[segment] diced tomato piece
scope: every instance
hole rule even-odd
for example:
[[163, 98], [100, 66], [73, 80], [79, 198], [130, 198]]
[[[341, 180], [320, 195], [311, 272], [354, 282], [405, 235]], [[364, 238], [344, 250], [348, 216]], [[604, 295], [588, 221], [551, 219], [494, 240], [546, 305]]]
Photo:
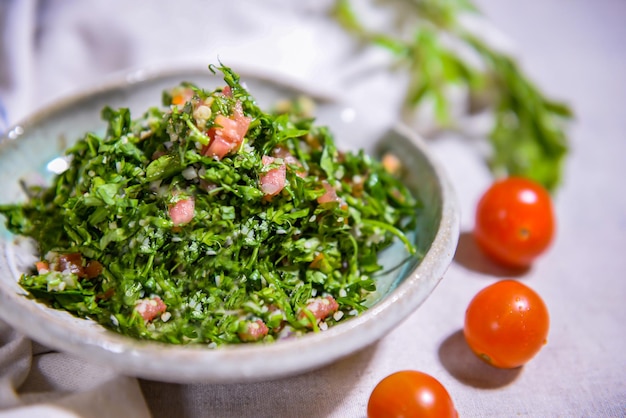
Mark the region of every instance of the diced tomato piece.
[[89, 279], [95, 278], [101, 274], [103, 270], [103, 267], [101, 263], [96, 260], [92, 260], [87, 263], [87, 264], [83, 269], [85, 277]]
[[354, 197], [358, 197], [362, 196], [364, 189], [365, 182], [365, 178], [357, 175], [357, 176], [352, 177], [352, 179], [350, 183], [351, 187], [351, 193]]
[[245, 134], [247, 127], [242, 131], [242, 127], [240, 127], [238, 121], [226, 117], [222, 115], [218, 115], [215, 119], [215, 124], [220, 127], [215, 128], [215, 136], [222, 138], [232, 145], [239, 144], [242, 140]]
[[265, 155], [263, 155], [262, 158], [262, 164], [265, 166], [269, 165], [275, 162], [276, 159], [273, 157]]
[[241, 102], [237, 102], [235, 106], [233, 114], [231, 117], [237, 124], [237, 127], [235, 131], [237, 140], [237, 147], [240, 145], [249, 127], [251, 120], [251, 118], [244, 116], [243, 110]]
[[214, 120], [215, 126], [208, 131], [208, 135], [211, 140], [208, 146], [204, 147], [202, 151], [203, 155], [205, 155], [221, 159], [229, 153], [238, 150], [249, 127], [251, 119], [244, 115], [241, 103], [236, 103], [232, 117], [226, 117], [222, 115], [217, 115]]
[[217, 130], [214, 128], [209, 129], [209, 135], [212, 139], [209, 145], [203, 148], [202, 153], [204, 155], [216, 158], [220, 160], [226, 156], [232, 149], [233, 145], [220, 135], [215, 132]]
[[83, 266], [83, 261], [81, 253], [69, 253], [67, 254], [61, 254], [58, 259], [55, 270], [63, 272], [63, 271], [67, 271], [77, 275], [80, 277], [84, 277]]
[[96, 299], [107, 300], [111, 298], [115, 293], [115, 288], [109, 288], [103, 293], [98, 294], [96, 295]]
[[[319, 321], [324, 319], [336, 312], [339, 308], [339, 306], [335, 299], [329, 295], [328, 296], [315, 298], [309, 301], [306, 306], [306, 309], [312, 313], [315, 318]], [[306, 315], [303, 311], [299, 314], [299, 318], [302, 319], [306, 318]]]
[[238, 335], [241, 340], [245, 342], [252, 342], [257, 341], [261, 339], [268, 334], [269, 330], [265, 323], [259, 319], [255, 321], [250, 321], [246, 323], [246, 327], [244, 331], [239, 331]]
[[218, 185], [212, 182], [207, 181], [203, 179], [200, 179], [199, 184], [200, 189], [204, 190], [205, 192], [209, 193], [219, 187], [218, 186]]
[[278, 158], [282, 158], [285, 162], [286, 165], [291, 166], [297, 166], [301, 168], [297, 170], [296, 175], [302, 178], [306, 176], [306, 171], [303, 166], [302, 163], [285, 148], [278, 145], [272, 152], [273, 155]]
[[[91, 279], [96, 277], [102, 273], [103, 267], [97, 260], [91, 260], [85, 265], [83, 257], [80, 253], [68, 253], [59, 255], [52, 265], [55, 270], [61, 272], [68, 272], [76, 275], [80, 278], [86, 278]], [[49, 266], [47, 262], [37, 262], [36, 266], [40, 274], [49, 270]]]
[[158, 316], [167, 310], [167, 307], [160, 297], [156, 296], [153, 298], [143, 299], [139, 301], [135, 306], [135, 310], [140, 314], [145, 321], [151, 321]]
[[[262, 190], [266, 197], [274, 196], [281, 192], [285, 186], [286, 182], [286, 166], [283, 164], [278, 167], [271, 169], [264, 174], [260, 176], [260, 185]], [[275, 158], [263, 155], [262, 162], [265, 166], [272, 164], [275, 160]]]
[[189, 197], [191, 198], [182, 199], [178, 201], [169, 207], [169, 215], [174, 225], [174, 226], [178, 226], [189, 223], [193, 219], [194, 215], [195, 204], [193, 198]]
[[324, 181], [322, 182], [323, 186], [325, 190], [325, 193], [321, 196], [317, 198], [317, 203], [322, 204], [334, 202], [338, 202], [339, 198], [334, 187], [331, 186], [328, 182]]
[[386, 153], [382, 159], [382, 164], [385, 170], [389, 173], [393, 175], [397, 175], [402, 168], [402, 164], [398, 157], [390, 153]]
[[39, 261], [35, 263], [36, 268], [39, 274], [41, 274], [49, 272], [50, 266], [49, 268], [49, 263], [45, 261]]
[[187, 101], [191, 100], [195, 92], [190, 88], [180, 86], [173, 89], [172, 92], [172, 105], [184, 105]]
[[289, 150], [282, 146], [276, 146], [272, 151], [273, 157], [285, 159], [289, 157], [293, 157]]
[[325, 257], [323, 253], [319, 252], [309, 266], [310, 267], [314, 269], [319, 269], [322, 265]]

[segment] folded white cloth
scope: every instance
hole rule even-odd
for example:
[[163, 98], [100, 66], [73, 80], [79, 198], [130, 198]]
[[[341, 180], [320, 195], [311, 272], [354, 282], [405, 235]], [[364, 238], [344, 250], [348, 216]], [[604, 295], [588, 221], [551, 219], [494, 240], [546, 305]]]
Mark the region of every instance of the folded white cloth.
[[[9, 123], [14, 123], [40, 106], [68, 93], [101, 81], [113, 72], [134, 68], [168, 65], [192, 60], [215, 64], [219, 60], [236, 69], [239, 65], [307, 81], [308, 86], [334, 92], [343, 97], [354, 95], [356, 99], [371, 96], [373, 90], [383, 103], [401, 97], [401, 90], [388, 87], [388, 67], [380, 65], [389, 62], [387, 53], [356, 53], [352, 39], [328, 16], [333, 0], [291, 2], [283, 0], [269, 0], [261, 3], [251, 0], [206, 2], [190, 0], [173, 2], [161, 0], [136, 0], [131, 3], [120, 0], [82, 2], [75, 0], [6, 0], [0, 4], [0, 27], [5, 46], [0, 51], [0, 98], [6, 103]], [[389, 111], [382, 105], [379, 110], [385, 116], [397, 110], [395, 106]]]
[[143, 398], [141, 390], [136, 379], [120, 376], [110, 369], [84, 362], [68, 355], [52, 351], [31, 341], [11, 328], [0, 319], [0, 417], [5, 418], [42, 416], [51, 417], [81, 417], [116, 418], [122, 416], [149, 417], [150, 413]]

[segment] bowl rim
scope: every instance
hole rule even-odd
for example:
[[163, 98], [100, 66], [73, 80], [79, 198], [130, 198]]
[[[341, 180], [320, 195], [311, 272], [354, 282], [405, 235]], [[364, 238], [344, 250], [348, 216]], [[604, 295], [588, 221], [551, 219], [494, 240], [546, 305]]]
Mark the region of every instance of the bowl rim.
[[[21, 332], [45, 345], [113, 368], [124, 374], [150, 379], [181, 383], [225, 383], [267, 380], [298, 374], [321, 367], [366, 347], [380, 339], [403, 321], [422, 304], [442, 279], [453, 258], [459, 238], [460, 218], [457, 200], [452, 186], [440, 164], [430, 153], [426, 143], [406, 125], [399, 123], [391, 130], [410, 140], [411, 145], [424, 156], [437, 180], [436, 186], [442, 200], [440, 222], [430, 247], [421, 261], [401, 283], [379, 302], [356, 317], [320, 333], [307, 335], [274, 343], [225, 346], [213, 349], [195, 346], [182, 346], [135, 339], [102, 329], [77, 333], [70, 322], [51, 317], [53, 323], [29, 320], [27, 304], [20, 301], [24, 296], [10, 291], [0, 282], [0, 317]], [[54, 113], [95, 95], [114, 89], [122, 89], [134, 84], [186, 73], [199, 73], [200, 67], [193, 65], [127, 71], [91, 88], [82, 90], [43, 107], [11, 128], [7, 132], [18, 126], [28, 126], [44, 120]], [[264, 72], [237, 68], [241, 78], [249, 77], [326, 100], [333, 97], [312, 91], [296, 82]], [[423, 297], [416, 297], [421, 277], [434, 277], [435, 282]], [[0, 152], [4, 141], [0, 140]]]

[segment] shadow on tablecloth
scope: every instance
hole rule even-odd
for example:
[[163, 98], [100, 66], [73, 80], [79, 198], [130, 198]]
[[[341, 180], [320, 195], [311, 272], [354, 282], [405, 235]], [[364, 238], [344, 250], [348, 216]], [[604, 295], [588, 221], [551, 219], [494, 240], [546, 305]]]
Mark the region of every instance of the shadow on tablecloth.
[[471, 231], [465, 231], [460, 234], [457, 250], [454, 257], [454, 262], [469, 270], [489, 276], [516, 278], [520, 278], [528, 273], [529, 268], [525, 267], [519, 268], [508, 267], [497, 264], [489, 259], [483, 254], [477, 245]]
[[[306, 417], [324, 417], [332, 415], [352, 390], [376, 352], [376, 343], [354, 354], [322, 368], [302, 375], [265, 382], [237, 384], [190, 384], [186, 385], [140, 380], [140, 384], [153, 418], [168, 417], [201, 417], [238, 418], [287, 417], [291, 418]], [[355, 405], [354, 410], [362, 410], [362, 405]]]
[[438, 354], [440, 360], [442, 364], [451, 375], [462, 383], [474, 387], [482, 389], [496, 389], [507, 385], [515, 381], [522, 371], [523, 367], [511, 369], [501, 369], [491, 366], [476, 356], [471, 350], [466, 342], [462, 330], [458, 330], [445, 339], [439, 347]]

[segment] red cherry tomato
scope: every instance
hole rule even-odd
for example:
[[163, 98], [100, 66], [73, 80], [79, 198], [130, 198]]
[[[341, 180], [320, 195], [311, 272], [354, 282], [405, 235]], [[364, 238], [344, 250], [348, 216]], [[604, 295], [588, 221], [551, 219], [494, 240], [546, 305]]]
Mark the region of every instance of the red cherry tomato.
[[476, 295], [470, 303], [466, 311], [464, 329], [465, 339], [474, 353], [492, 365], [501, 368], [514, 368], [523, 365], [536, 355], [546, 342], [549, 328], [549, 315], [546, 305], [538, 294], [527, 286], [517, 281], [511, 280], [503, 280], [485, 288]]
[[368, 418], [433, 417], [458, 417], [452, 401], [447, 391], [441, 383], [430, 375], [417, 371], [407, 370], [394, 373], [381, 380], [370, 395], [367, 410]]
[[492, 259], [506, 265], [518, 267], [528, 267], [535, 258], [544, 252], [552, 241], [555, 229], [554, 213], [550, 195], [542, 186], [530, 180], [516, 177], [511, 177], [494, 183], [485, 193], [480, 200], [477, 207], [474, 234], [478, 246]]

